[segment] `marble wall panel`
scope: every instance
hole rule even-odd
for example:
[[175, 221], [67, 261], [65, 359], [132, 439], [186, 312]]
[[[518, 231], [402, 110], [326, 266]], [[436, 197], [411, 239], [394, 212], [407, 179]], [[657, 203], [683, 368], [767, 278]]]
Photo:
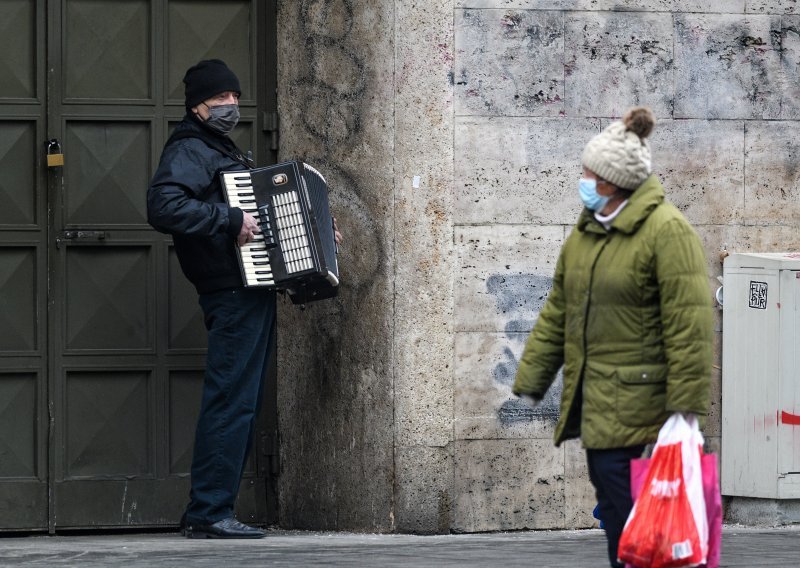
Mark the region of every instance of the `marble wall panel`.
[[[744, 225], [730, 228], [730, 231], [722, 230], [721, 237], [716, 240], [726, 243], [729, 252], [795, 252], [800, 251], [800, 233], [797, 229], [797, 223], [787, 219], [786, 225]], [[707, 231], [719, 230], [719, 227], [708, 227]]]
[[582, 207], [577, 192], [578, 180], [581, 175], [580, 157], [583, 148], [590, 138], [600, 132], [600, 120], [574, 120], [562, 118], [515, 118], [457, 117], [455, 128], [455, 199], [453, 212], [455, 224], [529, 223], [533, 225], [574, 224]]
[[[684, 12], [725, 13], [745, 13], [746, 0], [457, 0], [456, 8], [493, 8], [539, 10], [606, 11]], [[747, 12], [770, 13], [797, 13], [796, 0], [748, 0]]]
[[776, 119], [781, 117], [784, 75], [781, 62], [781, 18], [777, 16], [760, 16], [685, 14], [676, 14], [675, 19], [675, 118], [730, 119]]
[[563, 443], [565, 455], [565, 526], [572, 528], [594, 528], [599, 526], [599, 522], [593, 517], [593, 511], [597, 502], [595, 490], [590, 481], [585, 451], [582, 446], [580, 440], [570, 440]]
[[788, 224], [784, 225], [699, 225], [695, 228], [703, 244], [707, 259], [709, 271], [709, 285], [710, 293], [714, 292], [719, 284], [717, 278], [723, 274], [723, 264], [720, 258], [723, 246], [729, 253], [740, 252], [789, 252], [800, 251], [800, 234], [797, 230], [796, 225]]
[[[711, 377], [710, 406], [703, 431], [704, 436], [720, 436], [721, 430], [722, 414], [721, 391], [722, 383], [721, 360], [719, 348], [718, 353], [715, 357], [715, 362]], [[721, 340], [721, 334], [715, 334], [716, 343], [720, 346]]]
[[454, 415], [456, 439], [533, 437], [552, 438], [554, 424], [558, 417], [561, 386], [559, 377], [541, 405], [533, 410], [511, 394], [510, 390], [524, 343], [537, 318], [550, 288], [556, 260], [564, 239], [564, 227], [546, 227], [490, 225], [456, 227], [455, 240], [459, 268], [456, 281], [455, 308], [456, 346]]
[[394, 239], [393, 243], [395, 328], [394, 343], [395, 441], [400, 447], [421, 445], [444, 446], [452, 440], [453, 283], [454, 272], [453, 237], [453, 88], [448, 79], [453, 69], [453, 12], [451, 3], [437, 3], [411, 6], [400, 3], [395, 9], [395, 25], [404, 32], [397, 35], [397, 74], [394, 85], [396, 105], [393, 157], [395, 170], [394, 191]]
[[781, 64], [783, 72], [783, 77], [781, 105], [781, 117], [787, 119], [800, 119], [800, 16], [788, 16], [781, 19]]
[[453, 512], [453, 530], [460, 532], [472, 532], [527, 529], [551, 529], [563, 527], [565, 506], [564, 485], [564, 448], [554, 448], [551, 440], [483, 440], [455, 442], [455, 474]]
[[747, 7], [746, 11], [749, 13], [766, 14], [796, 14], [800, 13], [800, 4], [795, 0], [747, 0]]
[[657, 123], [650, 140], [654, 172], [660, 177], [669, 200], [676, 205], [692, 224], [729, 224], [742, 222], [745, 208], [744, 179], [744, 125], [741, 121], [662, 120]]
[[455, 16], [455, 52], [454, 81], [456, 97], [456, 115], [557, 116], [563, 112], [564, 86], [564, 34], [563, 14], [559, 12], [496, 10], [457, 10]]
[[[674, 2], [682, 3], [681, 0], [456, 0], [456, 8], [492, 8], [540, 10], [587, 11], [607, 11], [611, 10], [624, 11], [668, 11], [674, 8]], [[689, 4], [711, 4], [723, 2], [726, 0], [692, 0]], [[732, 3], [743, 4], [744, 0], [731, 0]]]
[[392, 157], [395, 172], [393, 196], [382, 199], [385, 204], [394, 203], [394, 234], [392, 255], [394, 292], [393, 301], [395, 332], [392, 338], [392, 377], [394, 393], [395, 490], [393, 516], [396, 529], [405, 532], [448, 532], [450, 528], [450, 506], [453, 478], [453, 289], [454, 269], [453, 238], [453, 94], [454, 26], [452, 1], [422, 3], [394, 2], [395, 74], [393, 81], [395, 109]]
[[673, 104], [673, 19], [669, 13], [595, 12], [572, 12], [567, 14], [565, 25], [565, 110], [568, 117], [619, 117], [631, 106], [643, 105], [651, 107], [657, 116], [671, 116]]
[[454, 417], [455, 439], [501, 439], [524, 438], [552, 440], [556, 424], [560, 415], [561, 375], [554, 377], [554, 383], [541, 403], [534, 408], [512, 394], [511, 389], [518, 364], [528, 333], [493, 333], [465, 332], [456, 334], [456, 350], [454, 404]]
[[[552, 447], [561, 379], [536, 411], [509, 394], [519, 356], [546, 297], [558, 252], [581, 208], [577, 193], [581, 153], [588, 140], [635, 103], [652, 106], [660, 120], [652, 137], [654, 171], [661, 177], [669, 197], [696, 227], [707, 253], [710, 296], [723, 269], [718, 252], [724, 244], [730, 252], [798, 250], [798, 146], [792, 132], [800, 113], [800, 15], [795, 0], [453, 0], [431, 3], [405, 3], [386, 0], [306, 0], [280, 4], [279, 68], [283, 155], [304, 158], [326, 170], [332, 189], [331, 200], [347, 239], [341, 258], [345, 285], [339, 299], [301, 314], [282, 307], [280, 386], [282, 474], [280, 478], [281, 523], [294, 527], [414, 532], [478, 531], [597, 526], [591, 514], [595, 501], [579, 440]], [[712, 379], [712, 406], [706, 430], [710, 447], [719, 448], [722, 371], [716, 367]], [[723, 321], [715, 310], [715, 365], [719, 366]]]
[[672, 11], [677, 12], [721, 13], [736, 14], [744, 13], [746, 7], [752, 0], [674, 0]]
[[564, 228], [560, 226], [487, 225], [456, 227], [454, 237], [457, 259], [454, 324], [456, 331], [500, 331], [505, 333], [530, 331], [550, 289], [556, 261], [564, 238]]
[[337, 298], [309, 304], [303, 312], [287, 301], [279, 301], [278, 366], [278, 413], [282, 472], [278, 479], [280, 523], [285, 527], [343, 530], [391, 530], [393, 521], [394, 439], [392, 368], [393, 311], [392, 206], [386, 197], [393, 185], [393, 85], [394, 63], [393, 1], [373, 0], [356, 3], [346, 0], [305, 0], [278, 5], [278, 97], [281, 127], [280, 150], [281, 159], [302, 159], [318, 168], [328, 180], [330, 204], [346, 240], [338, 260], [342, 285]]
[[797, 135], [797, 123], [789, 121], [769, 122], [747, 122], [745, 129], [745, 194], [744, 221], [749, 224], [791, 224], [797, 227], [797, 221], [800, 217], [800, 139]]
[[435, 533], [446, 534], [450, 532], [452, 524], [454, 469], [453, 446], [435, 447], [418, 446], [397, 448], [395, 455], [396, 481], [395, 500], [397, 512], [395, 529], [400, 532], [405, 532], [429, 534]]

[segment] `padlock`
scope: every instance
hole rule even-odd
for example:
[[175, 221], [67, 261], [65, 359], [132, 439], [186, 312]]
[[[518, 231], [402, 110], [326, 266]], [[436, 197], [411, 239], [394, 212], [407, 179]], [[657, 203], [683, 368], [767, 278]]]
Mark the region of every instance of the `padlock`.
[[56, 167], [60, 167], [64, 165], [64, 156], [61, 150], [61, 147], [57, 139], [52, 139], [48, 142], [47, 151], [47, 165], [49, 168]]

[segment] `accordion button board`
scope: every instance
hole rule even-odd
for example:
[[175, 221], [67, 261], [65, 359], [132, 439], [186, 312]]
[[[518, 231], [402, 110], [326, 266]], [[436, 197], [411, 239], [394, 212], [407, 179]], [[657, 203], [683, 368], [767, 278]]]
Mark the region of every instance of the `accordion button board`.
[[265, 286], [288, 291], [293, 302], [299, 304], [331, 297], [337, 295], [339, 282], [335, 239], [329, 207], [326, 182], [317, 170], [297, 160], [267, 167], [221, 173], [223, 191], [230, 206], [239, 208], [253, 216], [262, 230], [251, 243], [237, 247], [244, 286]]

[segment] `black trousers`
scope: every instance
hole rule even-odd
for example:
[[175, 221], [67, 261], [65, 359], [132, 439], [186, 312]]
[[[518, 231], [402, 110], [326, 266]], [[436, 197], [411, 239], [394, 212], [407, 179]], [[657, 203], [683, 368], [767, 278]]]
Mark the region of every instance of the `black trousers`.
[[254, 436], [266, 369], [271, 355], [269, 349], [276, 322], [275, 292], [256, 288], [244, 288], [201, 295], [199, 301], [203, 311], [208, 332], [208, 352], [201, 407], [196, 430], [191, 476], [190, 502], [184, 520], [189, 524], [211, 524], [232, 516], [243, 473]]
[[633, 446], [631, 447], [602, 450], [587, 449], [587, 458], [590, 480], [595, 488], [598, 505], [598, 516], [603, 523], [606, 534], [608, 547], [608, 557], [611, 566], [615, 568], [623, 568], [625, 564], [617, 562], [617, 553], [620, 536], [633, 505], [631, 494], [630, 471], [630, 460], [641, 457], [645, 446]]

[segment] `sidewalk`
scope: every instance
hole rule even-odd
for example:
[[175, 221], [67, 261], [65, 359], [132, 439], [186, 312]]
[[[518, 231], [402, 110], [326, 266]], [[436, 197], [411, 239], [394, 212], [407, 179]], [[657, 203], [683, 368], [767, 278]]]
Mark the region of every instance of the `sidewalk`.
[[[377, 567], [508, 567], [525, 566], [548, 567], [605, 567], [605, 540], [601, 530], [547, 531], [435, 536], [389, 535], [271, 531], [264, 540], [187, 540], [176, 533], [73, 536], [0, 537], [0, 566], [72, 566], [84, 568], [129, 567], [175, 567], [266, 566], [289, 567], [322, 566]], [[800, 527], [758, 529], [728, 526], [723, 531], [722, 567], [800, 567]]]

